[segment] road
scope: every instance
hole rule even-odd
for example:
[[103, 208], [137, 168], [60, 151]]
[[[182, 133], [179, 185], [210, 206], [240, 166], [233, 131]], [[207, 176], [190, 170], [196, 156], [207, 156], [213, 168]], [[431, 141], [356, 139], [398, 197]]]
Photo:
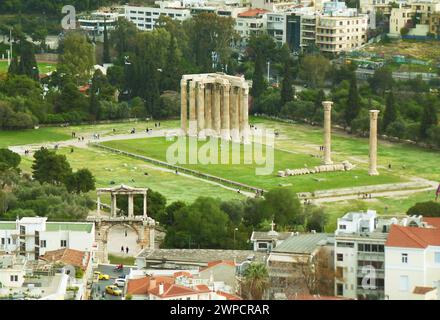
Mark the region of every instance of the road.
[[[94, 272], [99, 271], [110, 276], [110, 280], [98, 280], [100, 281], [94, 280], [92, 287], [92, 293], [91, 297], [95, 300], [100, 300], [98, 299], [107, 300], [122, 300], [122, 297], [114, 296], [105, 293], [105, 287], [109, 285], [113, 285], [116, 278], [120, 277], [120, 276], [129, 274], [131, 268], [127, 267], [124, 267], [123, 270], [119, 272], [114, 270], [116, 266], [114, 265], [98, 265], [98, 268], [94, 269]], [[124, 288], [120, 287], [120, 289], [124, 291]], [[100, 298], [97, 297], [100, 295]]]

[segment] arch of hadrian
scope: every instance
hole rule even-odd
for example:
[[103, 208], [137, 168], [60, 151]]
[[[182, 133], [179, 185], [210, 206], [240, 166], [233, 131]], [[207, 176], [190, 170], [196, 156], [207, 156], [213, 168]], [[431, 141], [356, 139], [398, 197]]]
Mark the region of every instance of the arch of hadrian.
[[250, 83], [242, 77], [231, 76], [221, 73], [210, 73], [208, 74], [199, 74], [183, 75], [181, 82], [181, 128], [184, 134], [202, 139], [208, 136], [218, 137], [235, 142], [249, 143], [249, 124], [248, 120], [249, 108], [249, 95]]

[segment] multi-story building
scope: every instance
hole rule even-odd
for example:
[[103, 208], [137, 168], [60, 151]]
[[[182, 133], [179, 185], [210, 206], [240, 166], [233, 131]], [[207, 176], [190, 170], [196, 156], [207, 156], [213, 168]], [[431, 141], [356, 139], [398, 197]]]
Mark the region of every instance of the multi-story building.
[[359, 14], [356, 9], [343, 9], [345, 10], [331, 11], [320, 16], [319, 17], [316, 28], [316, 46], [323, 52], [337, 54], [343, 51], [351, 51], [361, 46], [367, 42], [367, 36], [368, 16], [364, 14]]
[[241, 42], [237, 45], [245, 45], [250, 37], [254, 35], [255, 36], [262, 34], [266, 31], [266, 14], [268, 11], [264, 9], [251, 9], [238, 14], [235, 24], [235, 29], [241, 37]]
[[140, 6], [128, 5], [124, 6], [124, 17], [129, 21], [133, 23], [141, 30], [153, 30], [160, 16], [167, 16], [173, 19], [183, 21], [191, 17], [191, 13], [190, 9], [180, 6], [180, 2], [174, 2], [156, 1], [156, 5], [150, 7], [144, 6]]
[[103, 36], [105, 25], [108, 31], [114, 30], [116, 24], [119, 18], [123, 16], [122, 13], [118, 12], [97, 11], [87, 15], [83, 15], [78, 18], [78, 22], [81, 30], [86, 31], [90, 36], [95, 37], [99, 37]]
[[429, 32], [434, 35], [436, 36], [440, 36], [440, 12], [435, 12], [430, 16], [429, 21]]
[[[335, 295], [353, 299], [383, 299], [384, 295], [384, 265], [385, 259], [384, 248], [388, 232], [388, 229], [386, 221], [379, 224], [375, 210], [365, 212], [351, 212], [338, 219], [335, 235], [335, 269], [336, 273], [335, 286]], [[375, 277], [375, 283], [370, 283], [365, 281], [371, 273], [374, 267]]]
[[414, 16], [414, 12], [412, 8], [410, 7], [400, 7], [398, 8], [392, 8], [389, 22], [390, 20], [390, 29], [389, 31], [391, 36], [400, 36], [402, 28], [406, 27], [410, 25], [411, 25], [413, 16]]
[[65, 248], [88, 252], [93, 252], [95, 244], [95, 228], [93, 223], [73, 222], [47, 222], [47, 218], [43, 217], [24, 217], [15, 221], [0, 221], [0, 252], [13, 253], [24, 256], [30, 261], [36, 260], [48, 251], [63, 249]]
[[385, 257], [386, 261], [385, 272], [385, 298], [392, 300], [427, 300], [429, 299], [440, 300], [440, 218], [424, 218], [422, 222], [413, 221], [406, 226], [392, 225], [389, 236], [385, 245]]
[[22, 286], [25, 280], [26, 271], [27, 267], [26, 268], [27, 261], [26, 257], [7, 254], [9, 255], [0, 255], [0, 282], [1, 286], [11, 288], [17, 288]]

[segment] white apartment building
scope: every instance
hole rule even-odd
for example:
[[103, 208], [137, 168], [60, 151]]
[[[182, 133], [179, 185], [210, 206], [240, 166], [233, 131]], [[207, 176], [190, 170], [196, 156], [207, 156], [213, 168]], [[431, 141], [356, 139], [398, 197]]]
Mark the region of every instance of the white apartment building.
[[79, 16], [77, 20], [79, 24], [80, 29], [86, 31], [89, 35], [98, 37], [103, 36], [104, 30], [104, 26], [106, 26], [108, 32], [114, 29], [119, 17], [124, 16], [118, 12], [111, 12], [97, 11], [87, 15]]
[[25, 280], [27, 259], [23, 256], [17, 256], [8, 254], [10, 255], [0, 255], [0, 287], [17, 288], [22, 286]]
[[174, 2], [156, 1], [157, 5], [152, 7], [140, 6], [134, 6], [128, 5], [124, 6], [124, 17], [129, 21], [133, 23], [141, 30], [153, 30], [160, 16], [167, 16], [173, 19], [183, 21], [190, 18], [191, 14], [190, 9], [180, 6], [180, 1]]
[[409, 7], [401, 7], [399, 8], [392, 8], [389, 22], [390, 20], [390, 28], [389, 32], [391, 36], [396, 36], [394, 37], [400, 36], [401, 29], [408, 25], [412, 22], [412, 18], [414, 14], [413, 8]]
[[29, 261], [36, 260], [47, 252], [65, 248], [88, 252], [91, 252], [95, 246], [95, 227], [93, 223], [77, 222], [47, 222], [47, 217], [24, 217], [15, 221], [0, 221], [0, 252], [13, 253], [26, 257]]
[[343, 51], [351, 51], [361, 46], [367, 42], [368, 15], [364, 14], [358, 14], [356, 9], [344, 9], [346, 10], [336, 11], [329, 14], [320, 15], [316, 28], [316, 46], [323, 52], [325, 52], [337, 54]]
[[386, 261], [385, 272], [385, 298], [391, 300], [440, 300], [440, 218], [425, 218], [421, 224], [413, 223], [406, 226], [392, 225], [390, 232], [385, 248], [385, 257]]
[[251, 9], [238, 14], [235, 24], [235, 29], [241, 37], [241, 42], [237, 45], [245, 45], [248, 39], [253, 35], [258, 35], [266, 32], [266, 24], [267, 19], [266, 14], [269, 11], [262, 9]]
[[[385, 242], [387, 237], [390, 221], [379, 221], [377, 217], [376, 211], [370, 210], [366, 212], [351, 212], [338, 219], [337, 226], [335, 233], [335, 269], [336, 273], [335, 286], [335, 295], [352, 299], [383, 299], [384, 295], [384, 265], [385, 259], [384, 250]], [[372, 274], [373, 267], [376, 277], [374, 283], [365, 280]]]

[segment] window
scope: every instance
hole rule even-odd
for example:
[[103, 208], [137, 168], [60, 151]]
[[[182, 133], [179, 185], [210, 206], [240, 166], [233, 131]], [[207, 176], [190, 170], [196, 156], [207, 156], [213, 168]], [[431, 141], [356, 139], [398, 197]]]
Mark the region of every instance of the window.
[[11, 275], [10, 277], [10, 281], [13, 282], [18, 282], [18, 275]]
[[61, 240], [61, 247], [67, 247], [67, 240]]
[[440, 252], [435, 252], [434, 255], [434, 260], [436, 264], [440, 264]]
[[40, 243], [40, 247], [42, 248], [46, 248], [46, 240], [41, 240]]
[[5, 238], [1, 238], [1, 245], [4, 245], [5, 243]]
[[354, 243], [348, 242], [337, 242], [337, 247], [341, 247], [354, 248]]
[[346, 230], [346, 225], [341, 224], [340, 226], [339, 224], [339, 229], [342, 230]]
[[337, 261], [343, 261], [343, 254], [339, 253], [337, 255]]
[[405, 276], [400, 276], [399, 283], [399, 290], [402, 291], [408, 291], [409, 284], [409, 280], [408, 276], [404, 275]]
[[401, 258], [402, 263], [403, 263], [407, 264], [408, 262], [408, 254], [406, 253], [402, 253]]
[[337, 295], [339, 296], [343, 296], [344, 291], [343, 284], [338, 283], [337, 286]]

